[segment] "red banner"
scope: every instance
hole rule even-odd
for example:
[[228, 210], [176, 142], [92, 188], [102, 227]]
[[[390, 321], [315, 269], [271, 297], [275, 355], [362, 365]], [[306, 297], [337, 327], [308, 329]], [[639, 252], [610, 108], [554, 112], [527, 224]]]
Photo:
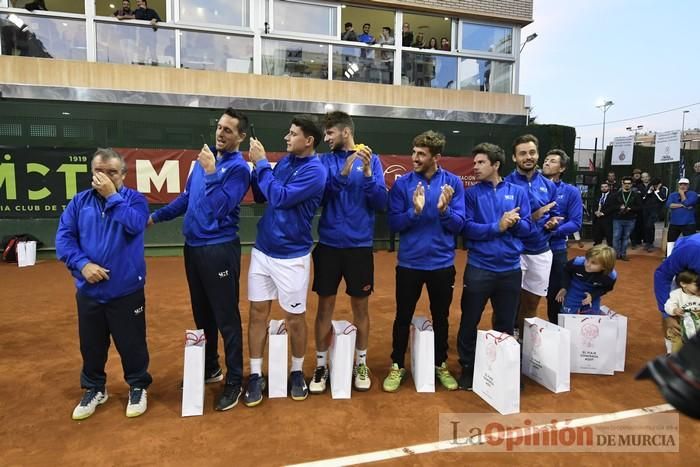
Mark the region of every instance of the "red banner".
[[[128, 173], [125, 183], [128, 187], [138, 190], [145, 195], [149, 203], [158, 204], [167, 204], [177, 197], [185, 187], [187, 179], [199, 152], [198, 150], [164, 149], [114, 148], [126, 159]], [[384, 171], [385, 183], [389, 189], [396, 179], [402, 175], [413, 170], [411, 157], [406, 155], [379, 155]], [[441, 167], [459, 176], [466, 187], [477, 183], [473, 174], [473, 157], [443, 157], [440, 161]], [[268, 152], [267, 157], [274, 164], [287, 154], [282, 152]], [[253, 203], [252, 192], [249, 190], [244, 199], [243, 203]]]

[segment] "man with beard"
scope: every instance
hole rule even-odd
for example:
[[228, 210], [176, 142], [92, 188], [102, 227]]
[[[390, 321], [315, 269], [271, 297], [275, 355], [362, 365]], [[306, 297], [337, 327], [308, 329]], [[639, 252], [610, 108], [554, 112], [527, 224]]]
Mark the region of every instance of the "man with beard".
[[447, 390], [457, 390], [458, 384], [447, 368], [449, 310], [452, 299], [456, 271], [454, 266], [455, 248], [454, 236], [461, 231], [464, 221], [464, 185], [459, 177], [441, 168], [438, 163], [445, 146], [445, 136], [433, 131], [428, 131], [414, 138], [412, 157], [414, 171], [398, 179], [389, 191], [389, 222], [391, 230], [400, 233], [398, 260], [396, 271], [396, 315], [393, 326], [392, 345], [392, 368], [383, 383], [383, 389], [388, 392], [396, 392], [407, 375], [404, 360], [409, 338], [411, 321], [424, 284], [427, 288], [434, 331], [435, 355], [435, 376]]
[[505, 180], [519, 186], [528, 194], [531, 214], [531, 226], [530, 235], [522, 239], [524, 248], [521, 258], [522, 277], [520, 305], [517, 322], [519, 332], [521, 337], [524, 319], [536, 316], [537, 308], [541, 297], [547, 297], [550, 272], [552, 264], [552, 252], [549, 244], [552, 231], [557, 228], [560, 218], [557, 210], [556, 193], [557, 189], [554, 183], [547, 179], [536, 167], [539, 158], [537, 137], [527, 134], [514, 139], [512, 160], [516, 163], [516, 168]]
[[377, 155], [367, 146], [354, 144], [354, 123], [346, 112], [337, 111], [326, 114], [324, 124], [326, 141], [332, 151], [319, 157], [328, 172], [318, 229], [319, 241], [313, 251], [314, 277], [312, 289], [318, 294], [318, 310], [315, 323], [317, 366], [308, 389], [313, 395], [325, 392], [329, 375], [328, 366], [328, 356], [329, 336], [338, 287], [342, 278], [346, 281], [346, 292], [350, 297], [354, 324], [357, 328], [354, 380], [355, 389], [361, 391], [369, 390], [371, 386], [370, 372], [367, 363], [367, 352], [370, 320], [368, 310], [368, 300], [374, 286], [373, 243], [375, 212], [386, 210], [387, 193], [381, 164]]

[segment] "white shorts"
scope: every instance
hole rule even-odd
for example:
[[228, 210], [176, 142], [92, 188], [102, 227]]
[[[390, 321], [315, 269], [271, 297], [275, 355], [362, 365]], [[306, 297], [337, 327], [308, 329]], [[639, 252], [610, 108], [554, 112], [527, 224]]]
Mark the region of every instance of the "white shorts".
[[251, 260], [248, 275], [248, 300], [255, 302], [260, 302], [278, 299], [281, 307], [289, 313], [300, 314], [306, 312], [306, 302], [310, 276], [311, 253], [298, 258], [284, 259], [279, 259], [271, 257], [253, 247], [251, 255]]
[[535, 295], [543, 297], [547, 296], [548, 287], [553, 255], [551, 250], [535, 255], [521, 254], [521, 259], [522, 279], [521, 288]]

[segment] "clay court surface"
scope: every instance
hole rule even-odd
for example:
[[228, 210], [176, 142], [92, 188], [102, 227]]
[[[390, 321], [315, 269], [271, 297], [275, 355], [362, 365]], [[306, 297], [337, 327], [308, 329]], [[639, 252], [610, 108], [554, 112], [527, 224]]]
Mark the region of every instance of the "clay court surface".
[[[184, 330], [193, 326], [182, 258], [148, 258], [147, 316], [153, 385], [149, 389], [147, 414], [137, 419], [127, 419], [124, 414], [128, 389], [123, 380], [118, 354], [112, 345], [107, 368], [109, 400], [91, 418], [81, 422], [71, 420], [71, 412], [83, 393], [79, 386], [80, 359], [73, 283], [64, 265], [54, 260], [42, 260], [34, 267], [19, 270], [15, 265], [1, 264], [2, 302], [0, 337], [1, 346], [0, 451], [3, 465], [280, 465], [323, 460], [438, 441], [439, 413], [491, 413], [497, 421], [501, 417], [474, 393], [440, 389], [434, 394], [417, 394], [409, 378], [395, 395], [381, 392], [381, 382], [390, 367], [391, 330], [394, 314], [394, 253], [376, 253], [376, 290], [370, 301], [372, 326], [368, 356], [373, 375], [373, 389], [366, 393], [354, 393], [351, 400], [333, 401], [328, 393], [299, 402], [288, 399], [267, 399], [255, 409], [240, 405], [222, 414], [212, 410], [219, 384], [206, 386], [205, 416], [181, 419], [180, 410]], [[662, 258], [644, 253], [632, 256], [632, 261], [618, 264], [619, 279], [616, 289], [603, 302], [629, 318], [626, 372], [612, 376], [572, 375], [572, 392], [555, 394], [529, 380], [521, 399], [521, 411], [547, 413], [610, 413], [659, 405], [665, 402], [651, 382], [634, 382], [634, 374], [647, 360], [663, 352], [659, 318], [652, 292], [652, 273]], [[487, 465], [506, 464], [551, 465], [696, 465], [700, 456], [700, 423], [680, 416], [680, 453], [513, 453], [435, 452], [385, 460], [380, 465]], [[461, 279], [465, 263], [465, 251], [458, 251], [456, 265], [459, 274], [450, 316], [450, 368], [459, 374], [455, 346], [460, 314]], [[304, 367], [308, 379], [315, 364], [312, 333], [317, 297], [310, 293], [308, 318], [310, 337]], [[241, 283], [241, 307], [246, 337], [248, 308], [246, 278], [249, 256], [244, 254]], [[350, 319], [349, 301], [343, 294], [338, 300], [336, 318]], [[427, 313], [427, 297], [424, 291], [416, 313]], [[491, 313], [485, 313], [481, 328], [489, 328]], [[280, 308], [274, 307], [272, 317], [280, 317]], [[582, 254], [582, 250], [573, 248], [569, 255]], [[547, 314], [540, 304], [540, 316]]]

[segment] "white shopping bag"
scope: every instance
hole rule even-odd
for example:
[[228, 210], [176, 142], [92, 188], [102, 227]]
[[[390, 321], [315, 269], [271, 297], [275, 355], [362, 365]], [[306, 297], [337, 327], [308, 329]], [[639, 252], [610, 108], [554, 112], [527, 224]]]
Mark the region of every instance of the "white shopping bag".
[[616, 362], [616, 352], [618, 329], [618, 324], [606, 316], [594, 315], [558, 314], [558, 325], [571, 331], [571, 373], [591, 374], [613, 375]]
[[473, 382], [473, 391], [485, 401], [503, 415], [520, 413], [520, 346], [515, 338], [507, 334], [491, 330], [487, 331], [478, 330], [477, 338]]
[[537, 317], [525, 319], [523, 342], [522, 365], [522, 373], [555, 393], [570, 391], [570, 367], [571, 335], [570, 331]]
[[615, 362], [614, 371], [624, 372], [625, 368], [628, 320], [628, 318], [613, 311], [606, 306], [601, 306], [600, 309], [602, 313], [614, 321], [617, 326], [617, 337], [615, 355]]
[[203, 330], [186, 330], [185, 337], [184, 363], [181, 417], [203, 415], [204, 403], [204, 393], [205, 353], [206, 338]]
[[670, 256], [673, 250], [675, 242], [668, 242], [667, 245], [666, 255], [667, 257]]
[[333, 399], [349, 399], [351, 395], [355, 347], [357, 329], [352, 323], [342, 320], [340, 321], [332, 321], [332, 335], [331, 344], [329, 349], [330, 361], [330, 376], [331, 394]]
[[36, 241], [21, 241], [17, 243], [16, 250], [17, 259], [18, 263], [18, 267], [22, 267], [31, 266], [35, 265], [36, 261]]
[[268, 398], [286, 398], [288, 393], [287, 381], [288, 375], [287, 371], [288, 359], [288, 337], [285, 320], [270, 320], [268, 330]]
[[415, 386], [417, 392], [435, 392], [434, 334], [433, 330], [432, 321], [424, 317], [416, 317], [412, 319], [411, 328], [410, 342], [411, 362], [411, 371]]

